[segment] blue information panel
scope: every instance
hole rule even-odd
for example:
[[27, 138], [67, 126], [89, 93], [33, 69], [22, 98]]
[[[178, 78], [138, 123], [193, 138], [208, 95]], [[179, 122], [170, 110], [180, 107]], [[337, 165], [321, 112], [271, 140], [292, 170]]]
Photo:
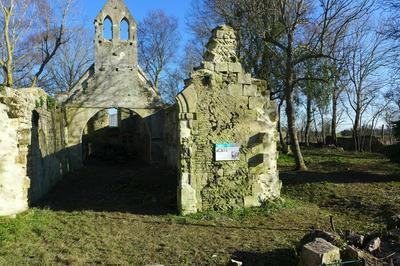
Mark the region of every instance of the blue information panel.
[[240, 145], [235, 143], [225, 143], [223, 144], [216, 144], [215, 147], [215, 155], [216, 161], [236, 161], [240, 160]]

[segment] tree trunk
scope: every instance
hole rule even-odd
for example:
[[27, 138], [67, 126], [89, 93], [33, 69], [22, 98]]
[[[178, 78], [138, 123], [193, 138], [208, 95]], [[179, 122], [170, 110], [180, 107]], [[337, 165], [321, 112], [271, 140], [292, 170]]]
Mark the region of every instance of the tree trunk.
[[277, 125], [279, 136], [280, 145], [282, 150], [283, 155], [284, 154], [288, 154], [289, 153], [289, 149], [288, 146], [285, 141], [282, 133], [281, 122], [281, 118], [280, 120], [281, 115], [281, 111], [284, 100], [282, 99], [281, 99], [278, 106], [278, 113], [279, 117]]
[[354, 150], [357, 152], [361, 151], [361, 147], [360, 147], [361, 142], [359, 132], [360, 134], [360, 125], [359, 127], [360, 121], [360, 113], [359, 108], [357, 108], [355, 114], [355, 118], [353, 128], [353, 136]]
[[337, 108], [338, 100], [337, 93], [337, 89], [334, 89], [334, 91], [332, 99], [332, 115], [331, 128], [331, 132], [332, 144], [336, 146], [337, 144]]
[[5, 85], [11, 88], [14, 84], [13, 83], [13, 47], [10, 38], [10, 32], [9, 34], [12, 8], [12, 2], [10, 7], [4, 10], [4, 28], [3, 26], [4, 34], [4, 39], [6, 44], [7, 54], [7, 60], [5, 63]]
[[320, 144], [319, 136], [318, 131], [317, 120], [315, 116], [315, 112], [313, 112], [314, 129], [314, 138], [317, 144]]
[[323, 113], [321, 109], [319, 109], [321, 120], [321, 139], [322, 137], [321, 141], [322, 145], [325, 145], [326, 143], [326, 138], [325, 125], [325, 121]]
[[295, 111], [293, 105], [293, 92], [287, 92], [286, 107], [286, 112], [288, 123], [288, 131], [290, 138], [291, 142], [291, 149], [295, 158], [296, 168], [296, 170], [305, 171], [307, 170], [301, 151], [298, 139], [296, 127], [295, 122]]
[[310, 132], [312, 120], [312, 100], [310, 96], [308, 95], [307, 94], [306, 114], [307, 120], [306, 118], [305, 136], [305, 144], [308, 148], [310, 145]]
[[374, 133], [374, 122], [372, 122], [370, 135], [369, 142], [369, 151], [372, 152], [372, 148]]
[[296, 125], [296, 119], [294, 107], [294, 83], [293, 56], [293, 43], [294, 39], [293, 32], [288, 32], [287, 37], [288, 39], [288, 43], [286, 51], [286, 65], [285, 86], [286, 112], [288, 124], [288, 133], [290, 137], [291, 149], [293, 153], [295, 160], [296, 166], [296, 170], [305, 171], [307, 170], [302, 154], [299, 143], [297, 134]]

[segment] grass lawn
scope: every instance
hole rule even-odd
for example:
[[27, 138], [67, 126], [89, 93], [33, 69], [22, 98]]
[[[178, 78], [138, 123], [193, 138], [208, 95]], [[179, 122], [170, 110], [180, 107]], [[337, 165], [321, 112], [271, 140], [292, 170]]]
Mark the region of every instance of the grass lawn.
[[[158, 191], [168, 185], [161, 184], [158, 188], [152, 183], [146, 188], [156, 191], [155, 195], [137, 193], [138, 184], [121, 177], [135, 174], [129, 169], [119, 169], [120, 179], [107, 183], [106, 178], [116, 170], [103, 166], [89, 167], [79, 174], [94, 177], [83, 180], [74, 175], [59, 185], [40, 206], [33, 208], [14, 219], [0, 218], [0, 265], [40, 264], [129, 264], [140, 265], [157, 263], [167, 265], [226, 265], [230, 258], [244, 261], [246, 265], [297, 265], [296, 244], [310, 228], [330, 229], [329, 216], [333, 216], [338, 229], [350, 229], [361, 232], [384, 230], [386, 220], [392, 215], [400, 212], [400, 167], [378, 154], [356, 154], [328, 149], [310, 149], [303, 151], [310, 171], [304, 173], [292, 172], [293, 158], [281, 155], [279, 162], [283, 187], [283, 201], [269, 204], [263, 208], [247, 209], [224, 213], [209, 212], [185, 217], [174, 215], [170, 203], [176, 199]], [[128, 208], [141, 200], [143, 209]], [[148, 181], [150, 173], [136, 173]], [[160, 208], [151, 212], [145, 211], [156, 207]], [[97, 185], [102, 191], [93, 191]]]

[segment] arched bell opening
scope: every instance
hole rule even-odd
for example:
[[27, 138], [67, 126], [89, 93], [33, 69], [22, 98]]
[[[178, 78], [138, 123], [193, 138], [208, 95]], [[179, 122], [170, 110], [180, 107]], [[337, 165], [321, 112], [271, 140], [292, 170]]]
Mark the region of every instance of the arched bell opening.
[[126, 41], [130, 40], [130, 26], [129, 22], [127, 18], [123, 18], [120, 23], [120, 40], [122, 41]]
[[103, 24], [103, 36], [104, 40], [112, 41], [113, 37], [113, 23], [110, 17], [108, 16], [104, 19]]

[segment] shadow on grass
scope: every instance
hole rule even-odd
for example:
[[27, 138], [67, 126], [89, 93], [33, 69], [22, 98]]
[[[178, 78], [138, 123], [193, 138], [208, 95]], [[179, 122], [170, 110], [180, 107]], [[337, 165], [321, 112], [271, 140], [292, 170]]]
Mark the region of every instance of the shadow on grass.
[[177, 214], [176, 197], [177, 179], [174, 174], [165, 169], [152, 165], [146, 165], [142, 163], [134, 162], [122, 164], [108, 163], [97, 161], [92, 161], [82, 169], [65, 177], [43, 200], [38, 203], [36, 207], [68, 212], [79, 211], [116, 212], [149, 215]]
[[284, 185], [300, 184], [325, 182], [336, 183], [370, 183], [393, 182], [400, 182], [400, 176], [395, 174], [391, 175], [384, 175], [374, 174], [366, 172], [356, 171], [343, 171], [344, 169], [340, 171], [336, 172], [329, 172], [325, 173], [309, 171], [310, 172], [305, 172], [289, 171], [281, 172], [280, 177]]
[[[233, 254], [232, 257], [233, 260], [242, 262], [244, 266], [273, 266], [294, 265], [298, 265], [298, 260], [294, 250], [288, 249], [277, 249], [270, 252], [262, 253], [244, 252], [238, 251]], [[228, 266], [235, 265], [229, 262]]]

